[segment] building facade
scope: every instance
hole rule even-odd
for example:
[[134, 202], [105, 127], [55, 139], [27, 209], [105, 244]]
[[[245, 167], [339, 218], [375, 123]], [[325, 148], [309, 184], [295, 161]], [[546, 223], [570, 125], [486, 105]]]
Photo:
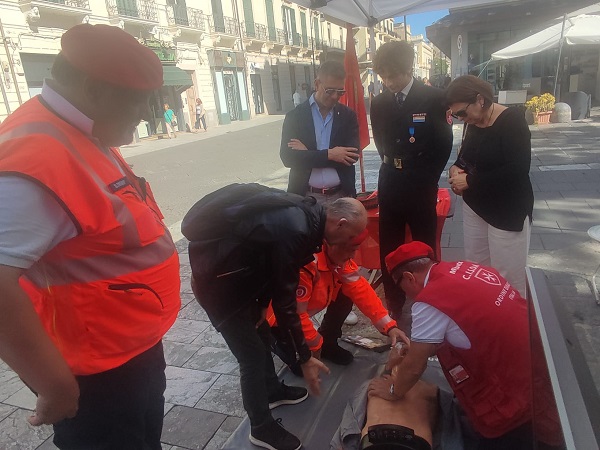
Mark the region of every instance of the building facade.
[[529, 96], [548, 92], [553, 93], [557, 72], [560, 67], [558, 92], [566, 92], [574, 90], [584, 90], [595, 98], [600, 98], [600, 85], [598, 78], [600, 63], [600, 46], [566, 46], [559, 63], [559, 49], [553, 49], [532, 55], [501, 61], [490, 61], [491, 54], [550, 26], [564, 15], [596, 3], [591, 0], [526, 0], [510, 6], [502, 5], [474, 8], [450, 9], [449, 14], [426, 29], [427, 37], [443, 52], [451, 56], [451, 77], [453, 78], [470, 73], [481, 77], [491, 83], [496, 93], [502, 90], [526, 90]]
[[284, 113], [293, 107], [292, 94], [305, 83], [311, 88], [314, 80], [315, 69], [321, 61], [330, 58], [343, 59], [346, 38], [344, 24], [285, 0], [0, 0], [1, 20], [0, 27], [5, 45], [0, 47], [0, 63], [2, 67], [0, 121], [25, 101], [40, 92], [44, 79], [49, 77], [54, 58], [60, 49], [60, 38], [67, 29], [80, 23], [107, 24], [120, 27], [156, 52], [163, 63], [165, 84], [154, 96], [145, 122], [138, 128], [139, 136], [164, 132], [163, 109], [165, 103], [177, 113], [179, 130], [192, 128], [195, 121], [195, 100], [200, 97], [207, 112], [207, 124], [225, 124], [237, 120], [246, 120], [258, 114]]

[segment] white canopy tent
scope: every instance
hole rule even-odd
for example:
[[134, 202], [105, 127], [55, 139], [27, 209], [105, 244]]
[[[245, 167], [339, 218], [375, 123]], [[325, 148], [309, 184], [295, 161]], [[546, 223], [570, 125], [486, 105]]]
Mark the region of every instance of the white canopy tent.
[[[470, 7], [513, 2], [518, 0], [503, 1], [499, 0], [320, 0], [293, 0], [297, 4], [317, 10], [332, 17], [339, 19], [356, 26], [371, 26], [385, 19], [399, 16], [452, 8]], [[316, 5], [326, 3], [326, 6], [320, 7]]]
[[600, 16], [583, 14], [573, 17], [568, 17], [545, 29], [511, 45], [492, 54], [492, 60], [502, 60], [525, 56], [537, 53], [554, 48], [559, 48], [563, 37], [564, 39], [563, 43], [571, 45], [586, 44], [600, 44]]

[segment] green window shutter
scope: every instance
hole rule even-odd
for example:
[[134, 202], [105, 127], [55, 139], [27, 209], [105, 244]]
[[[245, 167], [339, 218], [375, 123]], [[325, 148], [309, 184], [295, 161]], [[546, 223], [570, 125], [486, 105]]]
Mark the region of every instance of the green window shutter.
[[319, 19], [320, 18], [317, 17], [313, 18], [314, 38], [315, 42], [315, 46], [316, 50], [321, 48], [320, 35], [320, 24]]
[[188, 20], [186, 1], [184, 0], [176, 0], [172, 6], [174, 15], [175, 23], [179, 25], [189, 26], [189, 18]]
[[127, 16], [132, 17], [139, 17], [137, 5], [135, 0], [117, 0], [117, 8], [118, 14]]
[[254, 25], [253, 13], [252, 6], [252, 0], [243, 0], [244, 19], [246, 32], [247, 36], [255, 36]]
[[292, 41], [294, 45], [300, 45], [300, 37], [297, 31], [296, 25], [295, 10], [290, 8], [291, 25], [292, 33]]
[[306, 13], [304, 12], [300, 12], [301, 25], [302, 35], [303, 46], [306, 47], [308, 46], [307, 26], [306, 17]]
[[222, 7], [221, 0], [211, 0], [212, 9], [214, 25], [217, 32], [223, 32], [225, 28], [223, 12]]
[[266, 11], [267, 17], [267, 22], [269, 37], [270, 41], [276, 41], [276, 30], [274, 17], [273, 4], [273, 0], [265, 0]]

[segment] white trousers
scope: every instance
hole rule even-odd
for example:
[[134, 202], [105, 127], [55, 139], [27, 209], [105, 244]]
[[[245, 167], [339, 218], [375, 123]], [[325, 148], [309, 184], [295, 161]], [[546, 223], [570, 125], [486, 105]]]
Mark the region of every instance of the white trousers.
[[529, 217], [525, 218], [523, 230], [519, 232], [501, 230], [490, 225], [473, 211], [467, 204], [463, 201], [463, 224], [465, 259], [486, 266], [494, 267], [524, 298], [526, 294], [526, 275], [525, 268], [527, 264], [527, 260], [530, 242], [530, 230]]

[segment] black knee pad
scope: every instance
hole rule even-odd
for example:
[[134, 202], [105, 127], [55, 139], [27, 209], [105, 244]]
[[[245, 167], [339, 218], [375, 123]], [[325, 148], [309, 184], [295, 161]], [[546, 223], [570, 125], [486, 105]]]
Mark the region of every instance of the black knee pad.
[[431, 447], [427, 441], [419, 436], [415, 435], [412, 429], [398, 425], [386, 424], [369, 426], [368, 432], [361, 441], [360, 450], [431, 450]]

